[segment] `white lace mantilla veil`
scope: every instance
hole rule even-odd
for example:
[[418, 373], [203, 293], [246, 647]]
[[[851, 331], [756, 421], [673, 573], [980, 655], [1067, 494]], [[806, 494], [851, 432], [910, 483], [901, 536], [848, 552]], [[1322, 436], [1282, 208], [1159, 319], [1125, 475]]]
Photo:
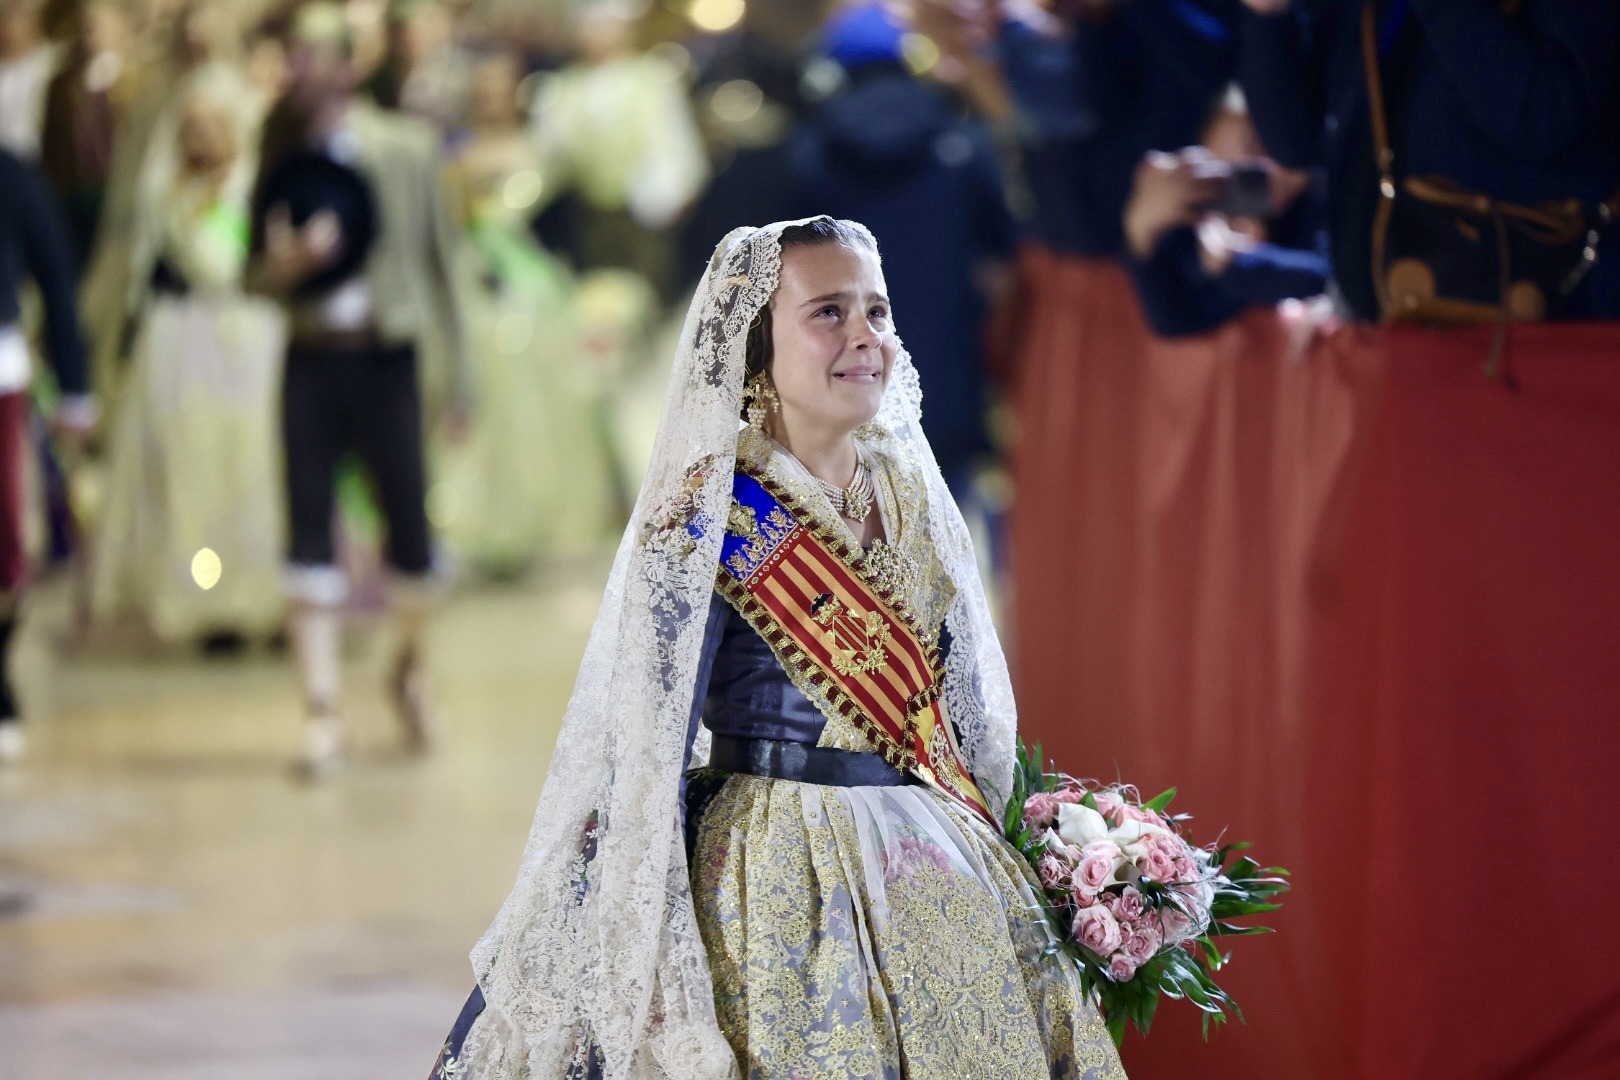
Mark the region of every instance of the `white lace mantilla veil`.
[[[778, 287], [782, 230], [801, 221], [734, 230], [717, 247], [687, 315], [651, 466], [620, 546], [564, 719], [515, 887], [471, 957], [487, 1005], [464, 1046], [461, 1062], [467, 1077], [583, 1080], [594, 1045], [605, 1080], [723, 1080], [740, 1075], [734, 1054], [718, 1026], [706, 953], [695, 918], [683, 837], [679, 791], [700, 655], [729, 504], [738, 437], [747, 328]], [[965, 526], [920, 427], [921, 388], [917, 372], [903, 348], [898, 351], [877, 423], [881, 431], [864, 443], [921, 474], [926, 484], [932, 545], [957, 590], [946, 619], [951, 639], [943, 696], [970, 765], [996, 810], [1010, 788], [1016, 722], [1010, 681]], [[700, 730], [691, 765], [706, 761], [708, 736]], [[695, 521], [700, 538], [669, 521]]]

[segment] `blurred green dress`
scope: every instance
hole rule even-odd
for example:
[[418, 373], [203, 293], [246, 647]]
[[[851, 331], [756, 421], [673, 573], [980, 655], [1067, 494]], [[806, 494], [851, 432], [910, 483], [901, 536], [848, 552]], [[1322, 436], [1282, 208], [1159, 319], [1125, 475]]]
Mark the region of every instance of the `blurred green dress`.
[[476, 394], [472, 425], [463, 440], [439, 448], [435, 481], [429, 495], [430, 513], [458, 557], [475, 568], [497, 573], [519, 570], [539, 558], [576, 553], [598, 546], [619, 525], [610, 518], [611, 477], [593, 425], [599, 391], [581, 364], [574, 307], [575, 289], [567, 269], [540, 247], [528, 229], [528, 217], [539, 197], [540, 174], [534, 150], [522, 132], [475, 141], [452, 167], [452, 186], [459, 196], [468, 247], [479, 281], [470, 305], [474, 354], [471, 358]]

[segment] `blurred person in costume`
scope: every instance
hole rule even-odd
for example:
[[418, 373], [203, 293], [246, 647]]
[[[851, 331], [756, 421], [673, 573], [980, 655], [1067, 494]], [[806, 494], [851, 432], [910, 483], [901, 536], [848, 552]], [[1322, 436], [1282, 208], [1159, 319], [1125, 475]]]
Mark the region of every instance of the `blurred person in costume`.
[[342, 760], [347, 740], [341, 709], [340, 631], [347, 581], [339, 566], [332, 520], [338, 468], [350, 454], [361, 462], [386, 522], [386, 559], [394, 575], [390, 593], [400, 641], [389, 679], [389, 693], [411, 748], [427, 748], [433, 727], [425, 682], [427, 623], [444, 574], [435, 554], [425, 503], [424, 416], [419, 357], [423, 335], [436, 323], [450, 340], [454, 400], [447, 416], [453, 429], [464, 424], [470, 395], [457, 231], [446, 205], [435, 133], [421, 121], [380, 110], [356, 94], [352, 38], [341, 6], [315, 2], [298, 9], [289, 44], [287, 89], [265, 121], [254, 201], [254, 241], [248, 281], [280, 302], [290, 325], [282, 385], [282, 444], [290, 533], [287, 576], [293, 643], [306, 714], [300, 763], [308, 776], [319, 776]]
[[111, 169], [116, 136], [123, 125], [140, 79], [133, 74], [132, 40], [126, 14], [115, 0], [84, 0], [73, 7], [68, 20], [67, 41], [60, 67], [47, 89], [41, 151], [43, 167], [68, 213], [78, 265], [87, 266]]
[[[1131, 570], [1089, 544], [1082, 519], [1098, 492], [1136, 485], [1136, 474], [1118, 447], [1130, 444], [1138, 417], [1116, 405], [1141, 372], [1141, 356], [1151, 334], [1124, 259], [1124, 212], [1138, 165], [1149, 150], [1175, 151], [1197, 142], [1211, 113], [1235, 75], [1238, 0], [1063, 0], [1045, 7], [1034, 4], [982, 5], [990, 26], [969, 22], [986, 40], [941, 46], [945, 55], [992, 50], [1012, 103], [1006, 124], [1017, 139], [1021, 176], [1030, 208], [1030, 242], [1020, 250], [1020, 305], [1004, 325], [1016, 436], [1009, 455], [1014, 496], [1008, 515], [1011, 626], [1019, 690], [1027, 709], [1074, 711], [1078, 681], [1081, 698], [1107, 681], [1093, 677], [1090, 664], [1106, 670], [1123, 661], [1122, 642], [1089, 640], [1087, 626], [1074, 627], [1073, 612], [1117, 593]], [[1124, 703], [1085, 700], [1085, 715], [1113, 715]], [[951, 0], [912, 0], [950, 8]], [[1134, 530], [1134, 522], [1118, 522], [1116, 530]]]
[[385, 29], [385, 53], [378, 69], [367, 82], [376, 104], [388, 109], [396, 109], [432, 123], [442, 134], [454, 134], [467, 113], [473, 62], [456, 36], [456, 12], [439, 0], [394, 0], [389, 9]]
[[[1446, 300], [1498, 303], [1506, 320], [1620, 318], [1620, 87], [1620, 5], [1606, 0], [1387, 0], [1366, 4], [1321, 0], [1244, 0], [1240, 78], [1262, 140], [1273, 157], [1293, 168], [1324, 167], [1328, 226], [1336, 298], [1346, 315], [1365, 322], [1401, 315], [1394, 293], [1415, 307], [1447, 308]], [[1526, 222], [1515, 213], [1469, 214], [1468, 205], [1485, 199], [1558, 214], [1554, 222]], [[1496, 312], [1439, 311], [1437, 322], [1496, 322]], [[1533, 238], [1567, 228], [1573, 235], [1544, 247]], [[1381, 85], [1382, 108], [1372, 108], [1370, 75]], [[1427, 205], [1412, 182], [1437, 191], [1438, 200]], [[1375, 117], [1382, 119], [1388, 155], [1381, 153]], [[1383, 250], [1391, 254], [1389, 266], [1374, 265]]]
[[634, 43], [634, 18], [627, 6], [615, 0], [595, 0], [579, 13], [577, 33], [578, 60], [540, 82], [531, 123], [545, 162], [550, 197], [571, 193], [577, 249], [570, 254], [581, 269], [620, 268], [639, 273], [664, 296], [673, 284], [673, 238], [668, 232], [698, 195], [708, 175], [708, 163], [681, 71], [663, 58], [637, 50]]
[[48, 39], [44, 23], [44, 0], [0, 0], [0, 146], [27, 160], [37, 161], [40, 155], [47, 91], [59, 60], [59, 47]]
[[76, 312], [74, 272], [70, 234], [52, 193], [34, 166], [10, 151], [0, 148], [0, 275], [0, 763], [17, 759], [24, 751], [24, 737], [6, 666], [29, 573], [24, 540], [24, 476], [32, 374], [29, 343], [22, 327], [22, 289], [29, 280], [38, 288], [44, 307], [43, 342], [60, 395], [52, 426], [60, 437], [71, 443], [82, 442], [96, 422], [96, 403], [90, 395], [84, 343]]
[[880, 240], [893, 280], [894, 304], [911, 315], [908, 347], [927, 376], [932, 401], [923, 423], [936, 457], [959, 502], [970, 503], [973, 470], [991, 450], [987, 428], [988, 390], [983, 344], [989, 307], [1011, 286], [1011, 258], [1018, 238], [989, 131], [981, 121], [966, 117], [945, 90], [917, 79], [905, 66], [903, 25], [881, 3], [859, 3], [840, 8], [824, 29], [820, 50], [844, 72], [844, 84], [814, 111], [795, 137], [791, 168], [804, 208], [863, 221]]
[[1040, 909], [1040, 882], [996, 825], [1012, 783], [1016, 720], [1007, 672], [967, 531], [920, 426], [922, 379], [897, 338], [875, 240], [862, 225], [824, 217], [733, 231], [717, 246], [685, 320], [653, 463], [622, 543], [559, 736], [517, 883], [473, 957], [477, 985], [442, 1049], [434, 1079], [510, 1080], [525, 1076], [840, 1079], [882, 1076], [1119, 1080], [1125, 1074], [1101, 1016], [1059, 954]]
[[243, 97], [241, 79], [208, 68], [189, 77], [178, 101], [180, 117], [172, 145], [154, 145], [146, 163], [129, 303], [135, 325], [132, 353], [112, 426], [105, 497], [91, 564], [91, 614], [100, 623], [133, 614], [164, 641], [197, 641], [215, 650], [277, 632], [285, 616], [280, 577], [283, 518], [276, 430], [276, 393], [285, 334], [281, 313], [273, 303], [242, 291], [250, 240], [249, 207], [261, 113], [253, 99]]
[[756, 28], [757, 8], [749, 8], [738, 28], [726, 34], [700, 38], [692, 43], [694, 74], [692, 95], [698, 124], [709, 156], [711, 177], [680, 226], [676, 287], [688, 294], [702, 274], [714, 237], [753, 221], [786, 219], [798, 212], [798, 192], [791, 165], [791, 137], [808, 110], [803, 65], [794, 53]]
[[529, 221], [542, 195], [542, 165], [520, 102], [521, 67], [515, 55], [499, 52], [482, 56], [472, 69], [468, 132], [449, 168], [453, 203], [475, 261], [481, 286], [472, 293], [468, 319], [473, 330], [475, 379], [481, 407], [464, 440], [439, 452], [432, 503], [449, 544], [463, 561], [498, 576], [522, 571], [538, 558], [590, 550], [607, 537], [614, 484], [610, 462], [592, 425], [604, 391], [582, 353], [571, 272], [534, 240]]
[[192, 76], [208, 69], [238, 81], [243, 102], [263, 110], [269, 104], [263, 93], [248, 81], [240, 65], [242, 38], [232, 5], [222, 0], [185, 0], [157, 28], [147, 61], [129, 75], [132, 85], [125, 94], [128, 104], [121, 114], [99, 211], [97, 233], [81, 291], [81, 303], [93, 345], [92, 368], [96, 385], [109, 396], [115, 396], [132, 340], [131, 297], [146, 285], [129, 277], [137, 259], [133, 246], [142, 229], [137, 215], [155, 195], [145, 187], [159, 172], [148, 166], [148, 158], [172, 153], [181, 119], [183, 99]]

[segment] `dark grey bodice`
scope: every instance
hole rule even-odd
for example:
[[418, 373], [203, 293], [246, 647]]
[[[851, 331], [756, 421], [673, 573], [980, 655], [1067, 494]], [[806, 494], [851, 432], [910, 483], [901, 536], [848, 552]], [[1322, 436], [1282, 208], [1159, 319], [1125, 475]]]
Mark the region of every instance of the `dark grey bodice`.
[[766, 642], [729, 603], [717, 593], [712, 596], [698, 672], [698, 693], [694, 699], [692, 727], [694, 734], [698, 717], [715, 734], [746, 738], [759, 738], [815, 744], [827, 720], [793, 684]]

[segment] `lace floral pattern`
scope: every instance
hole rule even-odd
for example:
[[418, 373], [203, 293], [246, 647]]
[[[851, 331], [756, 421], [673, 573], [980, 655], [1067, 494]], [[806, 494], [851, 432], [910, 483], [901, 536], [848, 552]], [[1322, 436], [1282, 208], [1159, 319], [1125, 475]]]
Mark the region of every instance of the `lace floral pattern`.
[[[747, 326], [777, 288], [782, 225], [734, 231], [721, 242], [688, 311], [651, 467], [618, 553], [563, 723], [515, 886], [471, 958], [487, 1006], [464, 1043], [458, 1065], [468, 1078], [581, 1077], [596, 1071], [606, 1080], [720, 1080], [739, 1076], [737, 1064], [716, 1015], [714, 987], [690, 889], [678, 796], [703, 634], [726, 523], [737, 444]], [[927, 541], [953, 591], [943, 614], [953, 639], [943, 695], [970, 765], [995, 806], [1010, 788], [1015, 723], [1010, 687], [964, 526], [920, 430], [920, 381], [902, 349], [868, 446], [915, 477], [927, 505]], [[706, 737], [700, 732], [692, 766], [706, 761]]]

